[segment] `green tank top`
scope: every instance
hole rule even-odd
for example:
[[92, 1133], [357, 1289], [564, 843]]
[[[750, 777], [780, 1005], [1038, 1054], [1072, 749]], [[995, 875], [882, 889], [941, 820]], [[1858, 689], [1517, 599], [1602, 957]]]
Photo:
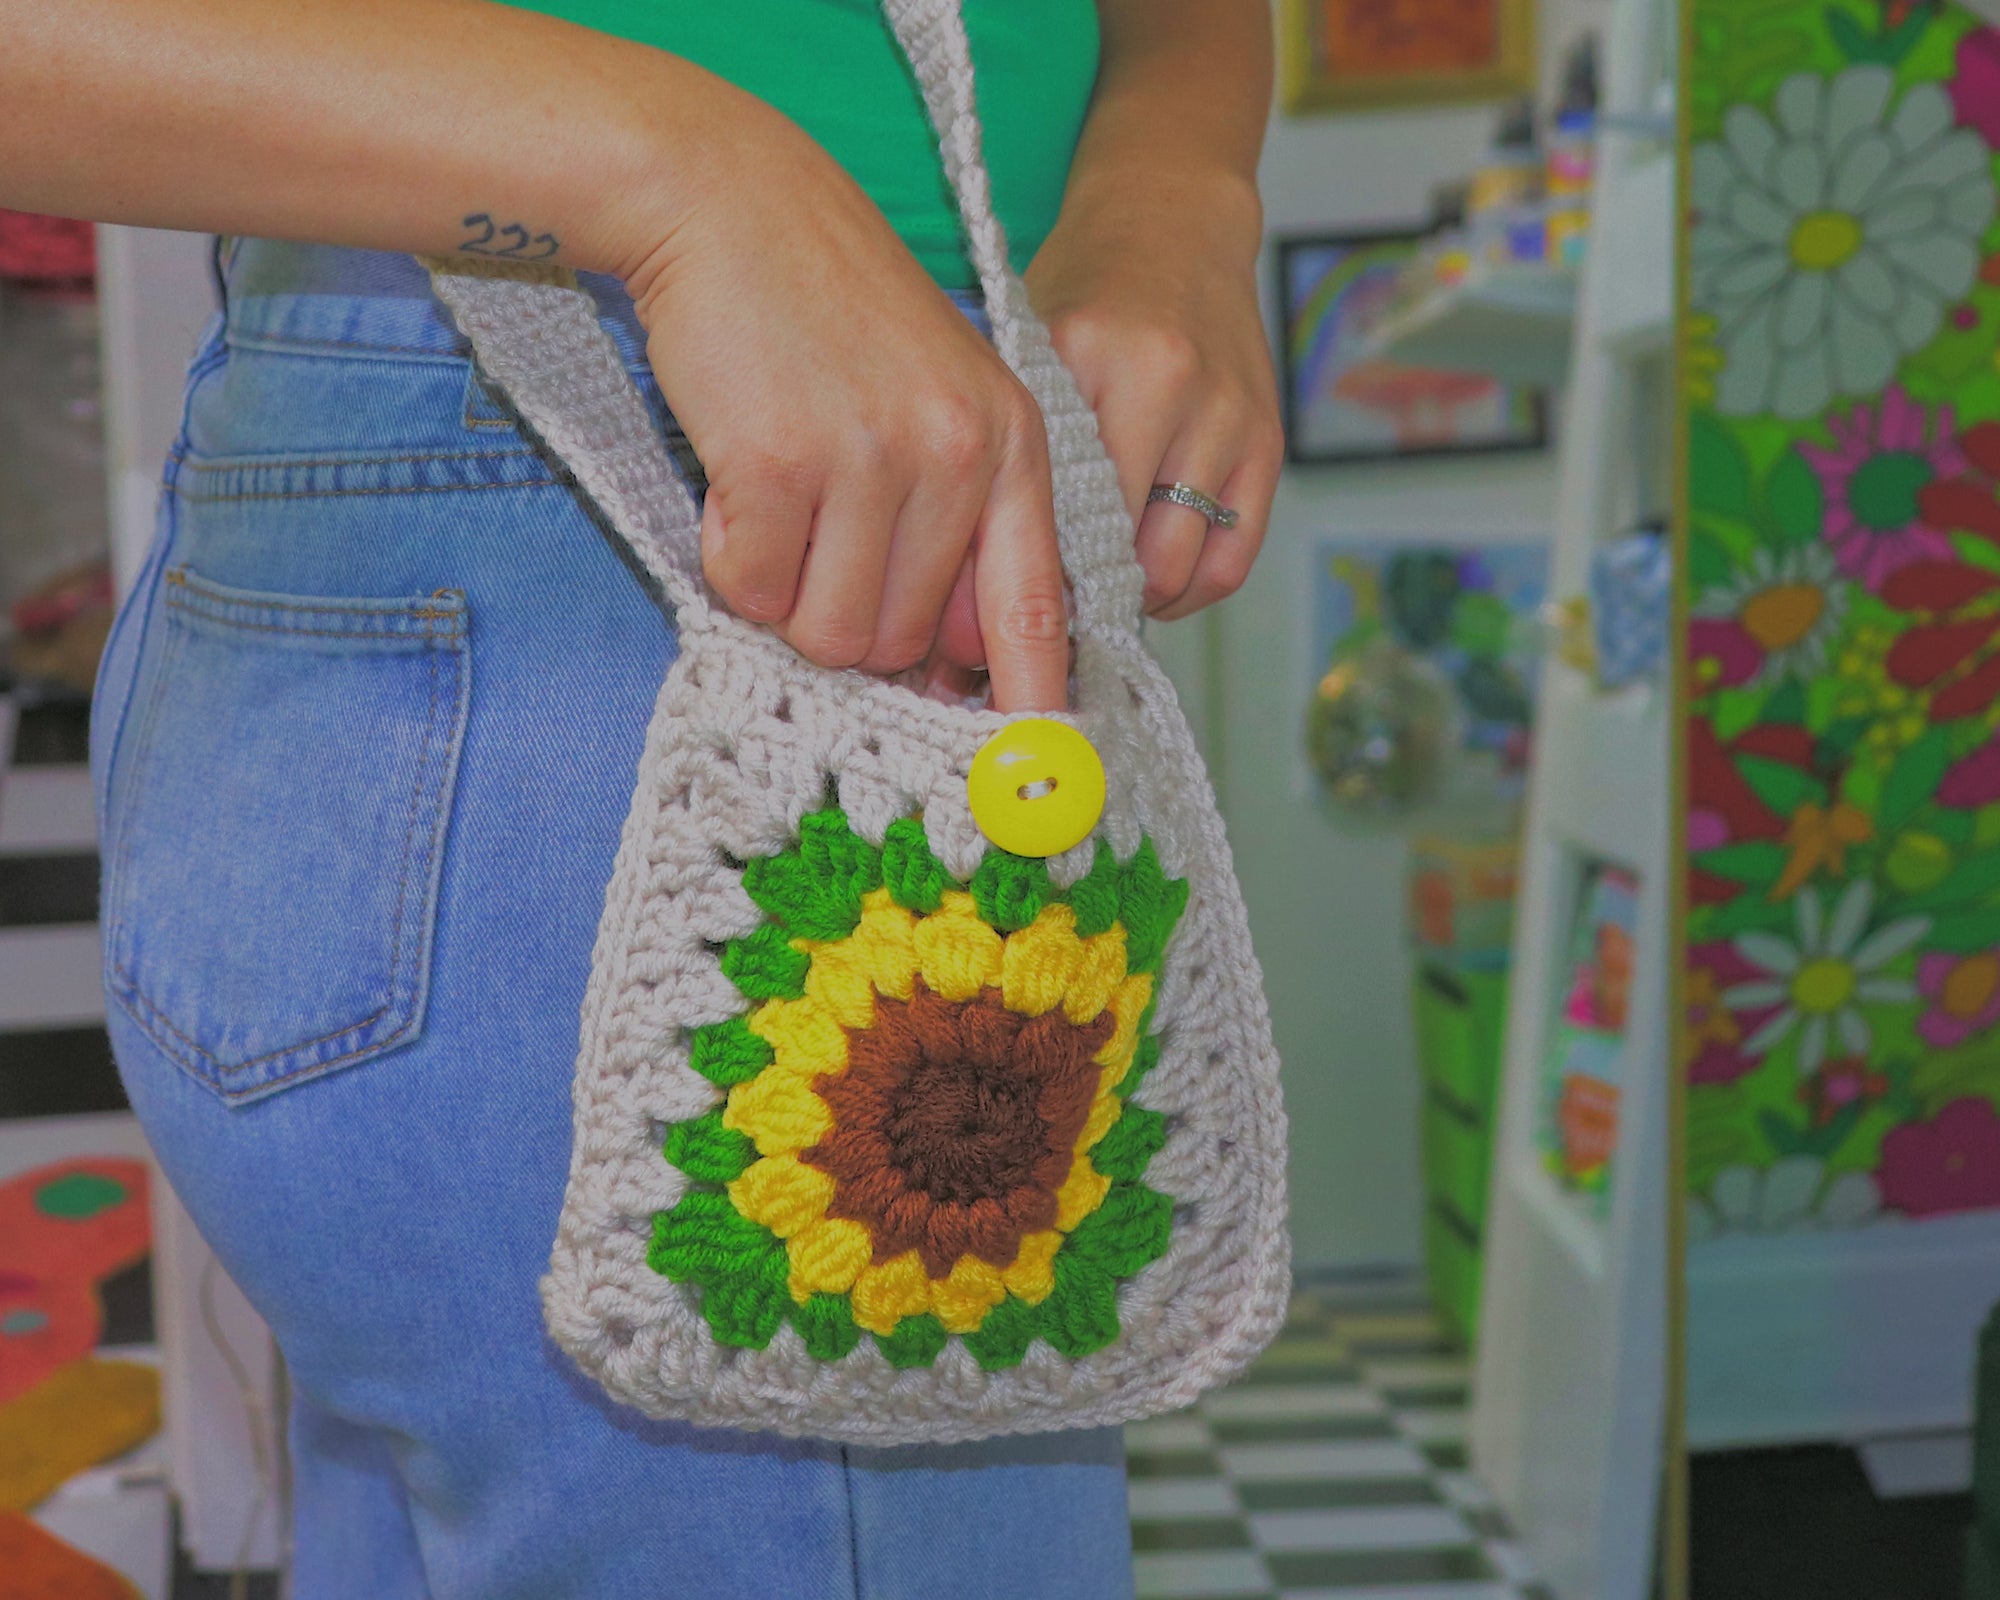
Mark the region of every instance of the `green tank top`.
[[[977, 281], [964, 254], [961, 230], [918, 90], [875, 0], [512, 0], [516, 4], [678, 54], [769, 102], [809, 132], [869, 194], [923, 265], [946, 288], [972, 288]], [[996, 205], [1017, 270], [1024, 267], [1053, 225], [1097, 70], [1098, 32], [1094, 0], [963, 0]]]

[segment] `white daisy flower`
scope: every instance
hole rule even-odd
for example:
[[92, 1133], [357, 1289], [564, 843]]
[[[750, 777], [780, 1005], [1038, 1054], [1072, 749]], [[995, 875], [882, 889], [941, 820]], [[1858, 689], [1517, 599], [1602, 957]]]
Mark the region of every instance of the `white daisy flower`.
[[1910, 86], [1891, 109], [1895, 75], [1884, 65], [1864, 63], [1827, 78], [1807, 71], [1784, 80], [1768, 114], [1738, 103], [1725, 116], [1722, 137], [1696, 146], [1689, 175], [1695, 219], [1690, 241], [1693, 306], [1716, 317], [1724, 362], [1714, 401], [1720, 413], [1801, 419], [1819, 413], [1837, 397], [1875, 393], [1889, 381], [1900, 358], [1935, 338], [1948, 306], [1968, 293], [1979, 269], [1981, 238], [1995, 216], [1994, 154], [1975, 130], [1957, 127], [1948, 91], [1936, 82]]
[[1697, 618], [1735, 621], [1765, 655], [1755, 682], [1772, 684], [1789, 676], [1811, 679], [1824, 672], [1831, 643], [1838, 635], [1848, 599], [1834, 556], [1826, 546], [1817, 542], [1773, 552], [1763, 545], [1754, 550], [1747, 568], [1734, 575], [1729, 583], [1705, 591], [1692, 608]]
[[1692, 1197], [1688, 1209], [1689, 1235], [1695, 1242], [1730, 1234], [1758, 1234], [1863, 1226], [1878, 1219], [1882, 1211], [1880, 1192], [1873, 1174], [1854, 1170], [1826, 1182], [1822, 1157], [1792, 1154], [1762, 1169], [1748, 1165], [1731, 1166], [1716, 1175], [1706, 1194]]
[[1829, 918], [1818, 890], [1804, 887], [1795, 900], [1796, 938], [1764, 932], [1744, 933], [1733, 942], [1738, 954], [1768, 975], [1765, 979], [1734, 986], [1724, 993], [1724, 1002], [1734, 1011], [1781, 1008], [1743, 1044], [1743, 1053], [1754, 1058], [1769, 1052], [1796, 1029], [1801, 1032], [1797, 1067], [1806, 1076], [1818, 1071], [1827, 1059], [1829, 1041], [1836, 1038], [1843, 1054], [1865, 1055], [1872, 1036], [1862, 1005], [1910, 1003], [1919, 997], [1914, 980], [1881, 971], [1917, 945], [1931, 931], [1930, 917], [1905, 917], [1864, 935], [1874, 902], [1873, 883], [1859, 878], [1846, 886]]

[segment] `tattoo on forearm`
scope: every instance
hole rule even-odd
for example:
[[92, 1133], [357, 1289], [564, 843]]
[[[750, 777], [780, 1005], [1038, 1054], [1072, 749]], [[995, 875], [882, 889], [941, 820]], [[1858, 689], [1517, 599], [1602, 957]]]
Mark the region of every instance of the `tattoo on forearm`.
[[489, 213], [469, 214], [461, 220], [469, 235], [457, 247], [461, 253], [530, 261], [546, 260], [555, 256], [561, 247], [556, 235], [546, 232], [531, 236], [527, 228], [519, 223], [497, 226]]

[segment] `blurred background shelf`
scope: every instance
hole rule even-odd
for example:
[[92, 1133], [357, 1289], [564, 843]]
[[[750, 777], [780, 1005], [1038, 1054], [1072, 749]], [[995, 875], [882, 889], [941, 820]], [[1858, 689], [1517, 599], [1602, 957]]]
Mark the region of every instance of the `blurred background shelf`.
[[1508, 382], [1540, 388], [1559, 387], [1567, 371], [1577, 292], [1576, 273], [1556, 266], [1523, 265], [1480, 266], [1458, 284], [1442, 288], [1384, 319], [1368, 344], [1371, 356], [1397, 365], [1488, 374]]

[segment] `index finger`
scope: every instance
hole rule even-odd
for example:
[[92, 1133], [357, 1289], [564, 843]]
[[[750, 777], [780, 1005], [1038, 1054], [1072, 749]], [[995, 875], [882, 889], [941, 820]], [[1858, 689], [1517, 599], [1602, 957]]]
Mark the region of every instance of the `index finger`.
[[997, 472], [975, 537], [974, 596], [995, 709], [1008, 712], [1062, 710], [1068, 702], [1068, 616], [1045, 443], [1037, 414], [1033, 432], [1007, 451]]

